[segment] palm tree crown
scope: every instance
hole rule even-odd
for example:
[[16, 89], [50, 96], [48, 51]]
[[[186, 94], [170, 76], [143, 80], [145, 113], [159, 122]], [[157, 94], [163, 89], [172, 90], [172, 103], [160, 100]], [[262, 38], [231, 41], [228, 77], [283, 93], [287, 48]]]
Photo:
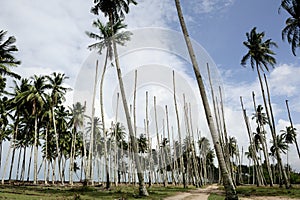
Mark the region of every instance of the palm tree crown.
[[99, 10], [104, 13], [105, 16], [109, 16], [110, 20], [111, 21], [115, 22], [119, 20], [120, 19], [124, 19], [125, 13], [127, 14], [129, 11], [129, 4], [131, 3], [135, 5], [138, 3], [134, 0], [94, 0], [95, 7], [92, 7], [91, 12], [97, 15], [99, 14]]
[[276, 63], [275, 57], [271, 56], [276, 54], [270, 49], [273, 46], [277, 47], [276, 43], [272, 41], [269, 39], [265, 41], [263, 41], [265, 34], [264, 32], [258, 33], [256, 31], [256, 27], [254, 27], [251, 31], [250, 33], [246, 33], [247, 39], [248, 40], [243, 42], [243, 43], [248, 49], [248, 53], [243, 57], [241, 61], [241, 65], [245, 66], [248, 59], [250, 59], [251, 65], [251, 66], [254, 70], [255, 65], [259, 66], [261, 70], [264, 70], [264, 67], [268, 72], [269, 70], [268, 65], [274, 66]]
[[290, 17], [285, 21], [286, 25], [284, 29], [282, 31], [282, 39], [285, 40], [283, 39], [287, 38], [288, 43], [292, 44], [291, 45], [293, 55], [296, 56], [296, 52], [295, 54], [296, 48], [300, 48], [300, 1], [298, 0], [282, 0], [280, 7], [281, 7], [285, 10], [290, 14]]

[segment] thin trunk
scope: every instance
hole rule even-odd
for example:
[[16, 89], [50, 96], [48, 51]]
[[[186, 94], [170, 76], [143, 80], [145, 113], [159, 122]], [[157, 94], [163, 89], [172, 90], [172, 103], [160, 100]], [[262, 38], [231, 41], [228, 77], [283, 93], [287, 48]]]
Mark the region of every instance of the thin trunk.
[[94, 121], [95, 115], [95, 103], [96, 91], [98, 79], [98, 59], [96, 63], [96, 68], [95, 75], [93, 92], [92, 101], [92, 106], [91, 123], [91, 127], [90, 140], [89, 153], [88, 157], [87, 174], [87, 181], [94, 185], [93, 170], [93, 161], [94, 143], [95, 125], [95, 119]]
[[[126, 97], [125, 90], [123, 82], [122, 75], [120, 67], [116, 43], [113, 36], [112, 38], [113, 48], [117, 73], [119, 84], [121, 94], [126, 118], [130, 137], [133, 149], [135, 162], [137, 170], [137, 172], [139, 183], [139, 194], [142, 196], [147, 196], [149, 195], [145, 185], [144, 180], [143, 174], [141, 170], [141, 166], [139, 160], [137, 152], [136, 143], [134, 136], [134, 132], [133, 128], [130, 114]], [[112, 13], [110, 14], [111, 30], [113, 30], [113, 22]]]
[[261, 87], [262, 92], [265, 106], [266, 107], [267, 115], [269, 120], [269, 124], [272, 135], [276, 153], [277, 160], [280, 167], [282, 171], [282, 175], [285, 182], [285, 185], [287, 189], [291, 187], [291, 185], [288, 178], [282, 162], [281, 156], [279, 150], [277, 142], [276, 132], [275, 125], [275, 121], [273, 113], [273, 109], [272, 109], [270, 93], [267, 80], [265, 75], [264, 73], [264, 78], [266, 86], [267, 92], [268, 102], [270, 111], [270, 115], [267, 108], [267, 106], [266, 97], [265, 97], [263, 85], [261, 78], [260, 72], [258, 64], [257, 65], [257, 70]]
[[[157, 157], [158, 155], [157, 161], [158, 159], [158, 168], [157, 170], [159, 174], [159, 178], [160, 176], [161, 178], [160, 173], [162, 167], [162, 164], [160, 162], [160, 158], [158, 158], [162, 155], [158, 152], [160, 152], [160, 142], [158, 130], [158, 121], [157, 117], [156, 102], [156, 98], [154, 95], [154, 105], [155, 121], [155, 130], [157, 138], [158, 153]], [[162, 162], [162, 159], [161, 160]]]
[[148, 146], [149, 154], [148, 158], [149, 162], [149, 176], [148, 174], [149, 178], [149, 187], [153, 186], [152, 185], [152, 150], [150, 138], [149, 127], [149, 122], [148, 105], [148, 91], [146, 91], [146, 109], [145, 107], [146, 113], [146, 132], [148, 140]]
[[182, 148], [181, 130], [180, 126], [180, 122], [178, 108], [177, 104], [176, 91], [175, 77], [175, 73], [173, 69], [173, 89], [174, 105], [176, 114], [177, 126], [178, 133], [179, 147], [179, 155], [176, 155], [180, 157], [179, 158], [180, 172], [182, 176], [182, 180], [181, 178], [180, 182], [182, 181], [185, 189], [187, 187], [186, 182], [185, 172], [183, 159]]
[[38, 121], [37, 112], [35, 115], [35, 121], [34, 136], [34, 179], [33, 183], [36, 184], [37, 184], [37, 173], [38, 157]]
[[212, 138], [214, 144], [215, 150], [218, 160], [220, 169], [221, 169], [223, 180], [223, 184], [225, 189], [226, 195], [226, 199], [232, 199], [230, 200], [238, 199], [238, 198], [235, 187], [226, 167], [225, 159], [224, 158], [222, 154], [221, 145], [220, 147], [220, 142], [218, 139], [218, 134], [216, 129], [215, 124], [209, 105], [208, 99], [206, 93], [205, 88], [201, 74], [199, 70], [198, 64], [196, 58], [189, 36], [183, 16], [179, 0], [175, 0], [177, 10], [179, 19], [184, 36], [189, 53], [192, 62], [195, 75], [199, 88], [206, 116], [207, 121]]
[[27, 182], [29, 181], [30, 175], [30, 170], [31, 172], [30, 168], [31, 170], [31, 165], [33, 150], [34, 146], [32, 144], [31, 149], [29, 161], [27, 175]]
[[13, 139], [9, 141], [11, 142], [10, 143], [6, 159], [4, 166], [3, 172], [1, 173], [3, 173], [2, 176], [2, 186], [4, 183], [4, 178], [6, 177], [4, 177], [6, 174], [6, 169], [8, 165], [10, 153], [11, 153]]
[[[286, 100], [286, 105], [288, 113], [288, 117], [290, 122], [292, 131], [294, 131], [294, 129], [292, 120], [289, 107], [288, 102], [288, 100]], [[300, 157], [300, 153], [298, 144], [297, 139], [296, 137], [294, 138], [293, 138], [297, 151], [299, 159]]]
[[[106, 54], [105, 61], [102, 72], [100, 84], [100, 89], [99, 93], [100, 97], [100, 106], [101, 114], [102, 126], [102, 130], [104, 142], [104, 159], [105, 163], [106, 179], [106, 189], [109, 189], [110, 187], [110, 176], [108, 164], [107, 146], [107, 141], [105, 123], [104, 107], [103, 102], [104, 98], [103, 97], [103, 89], [104, 79], [106, 71], [108, 58], [108, 53], [109, 49], [107, 48]], [[119, 94], [118, 95], [119, 97]]]
[[[59, 160], [61, 159], [61, 154], [59, 146], [59, 142], [57, 130], [56, 125], [56, 121], [54, 107], [53, 105], [51, 110], [52, 114], [52, 118], [54, 131], [56, 144], [57, 153], [57, 157], [56, 157], [58, 161], [58, 167], [59, 175], [61, 182], [62, 185], [64, 185], [63, 179], [62, 176], [61, 168]], [[56, 167], [55, 165], [54, 167]]]
[[166, 122], [168, 138], [169, 142], [168, 144], [168, 148], [170, 152], [170, 159], [168, 155], [167, 157], [168, 160], [167, 163], [170, 167], [172, 178], [172, 185], [175, 185], [175, 177], [173, 165], [172, 163], [174, 162], [171, 157], [171, 142], [170, 131], [169, 120], [168, 107], [169, 106], [165, 105], [166, 118]]
[[21, 169], [20, 181], [24, 181], [25, 175], [25, 163], [26, 151], [26, 147], [24, 147], [23, 154], [22, 164]]
[[[260, 135], [260, 142], [262, 146], [262, 148], [264, 155], [265, 160], [267, 169], [270, 179], [270, 185], [272, 188], [273, 184], [273, 180], [272, 171], [270, 166], [268, 150], [266, 139], [266, 133], [264, 128], [264, 124], [262, 124], [257, 120], [256, 119], [257, 125], [259, 132], [256, 133]], [[257, 108], [255, 98], [255, 94], [256, 93], [252, 92], [253, 101], [255, 113], [257, 117]]]
[[[255, 169], [257, 180], [258, 178], [257, 185], [257, 186], [261, 186], [262, 184], [261, 174], [258, 162], [257, 156], [255, 151], [254, 144], [252, 137], [252, 133], [248, 117], [246, 113], [246, 109], [244, 109], [244, 107], [242, 97], [240, 97], [241, 107], [242, 107], [243, 115], [245, 123], [246, 126], [249, 139], [251, 148], [249, 149], [252, 151], [248, 153], [250, 153], [254, 156], [253, 159], [253, 164], [257, 169], [256, 171]], [[254, 175], [253, 173], [253, 177], [254, 179]]]

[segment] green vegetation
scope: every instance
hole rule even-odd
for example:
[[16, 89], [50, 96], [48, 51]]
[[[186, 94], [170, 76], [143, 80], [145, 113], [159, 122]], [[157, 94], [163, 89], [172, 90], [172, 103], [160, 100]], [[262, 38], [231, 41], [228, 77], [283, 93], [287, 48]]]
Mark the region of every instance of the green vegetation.
[[78, 186], [68, 187], [46, 186], [20, 186], [6, 185], [0, 187], [0, 199], [19, 199], [24, 200], [28, 199], [32, 200], [37, 199], [99, 199], [111, 200], [116, 199], [146, 199], [157, 200], [162, 199], [168, 196], [175, 195], [176, 192], [182, 192], [192, 189], [185, 189], [181, 186], [171, 186], [167, 187], [153, 186], [149, 189], [148, 187], [149, 197], [140, 197], [138, 187], [128, 186], [124, 185], [116, 187], [112, 187], [111, 190], [106, 190], [101, 187], [86, 187]]

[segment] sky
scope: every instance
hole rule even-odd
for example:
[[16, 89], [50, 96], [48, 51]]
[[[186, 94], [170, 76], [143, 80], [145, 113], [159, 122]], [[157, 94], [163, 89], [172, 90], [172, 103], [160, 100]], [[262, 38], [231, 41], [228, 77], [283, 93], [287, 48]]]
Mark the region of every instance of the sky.
[[[279, 47], [273, 49], [276, 55], [277, 64], [266, 73], [269, 82], [277, 132], [289, 125], [285, 103], [288, 99], [293, 121], [295, 127], [300, 131], [300, 105], [299, 101], [300, 79], [300, 57], [292, 55], [290, 45], [282, 40], [281, 33], [288, 15], [284, 10], [278, 12], [280, 1], [266, 0], [181, 0], [183, 13], [194, 45], [201, 70], [206, 71], [205, 63], [209, 62], [211, 67], [213, 80], [216, 85], [221, 85], [223, 90], [225, 116], [228, 134], [237, 138], [240, 149], [246, 149], [249, 143], [240, 103], [240, 97], [242, 95], [250, 120], [254, 112], [251, 93], [255, 90], [257, 104], [263, 104], [256, 72], [252, 70], [249, 62], [245, 68], [240, 63], [241, 59], [248, 51], [242, 44], [246, 39], [246, 32], [250, 32], [253, 27], [257, 27], [258, 32], [265, 32], [265, 39], [272, 39]], [[24, 77], [29, 77], [35, 74], [49, 74], [55, 71], [65, 73], [69, 78], [66, 84], [74, 90], [68, 94], [68, 104], [91, 96], [93, 88], [95, 61], [99, 59], [99, 73], [101, 72], [105, 54], [99, 55], [86, 49], [94, 41], [86, 36], [85, 31], [97, 32], [90, 24], [98, 17], [104, 22], [104, 16], [95, 16], [89, 12], [94, 1], [74, 0], [70, 3], [62, 0], [54, 0], [46, 3], [36, 0], [14, 0], [8, 1], [0, 0], [0, 5], [4, 8], [0, 14], [0, 29], [8, 31], [8, 35], [14, 35], [17, 40], [16, 45], [20, 51], [15, 56], [23, 62], [15, 71]], [[163, 131], [165, 114], [165, 105], [169, 106], [170, 121], [175, 121], [175, 113], [172, 102], [172, 70], [175, 70], [178, 84], [178, 95], [179, 103], [182, 109], [184, 102], [181, 93], [185, 93], [187, 102], [191, 103], [191, 111], [195, 117], [192, 122], [195, 130], [200, 130], [202, 135], [210, 138], [200, 102], [199, 94], [189, 59], [182, 38], [174, 1], [170, 0], [138, 0], [138, 6], [130, 6], [130, 12], [126, 17], [125, 23], [133, 34], [132, 39], [125, 47], [120, 47], [120, 61], [129, 102], [133, 101], [132, 89], [134, 84], [134, 71], [138, 69], [138, 79], [137, 120], [138, 126], [143, 127], [145, 100], [145, 91], [149, 91], [150, 130], [154, 129], [154, 112], [153, 97], [157, 97], [157, 110], [159, 117], [159, 128]], [[104, 88], [107, 121], [111, 121], [115, 118], [118, 87], [114, 67], [109, 67]], [[289, 157], [293, 169], [300, 171], [300, 161], [297, 156], [295, 147], [291, 145]], [[121, 102], [118, 116], [120, 120], [124, 118]], [[180, 117], [184, 121], [184, 112], [180, 108]], [[209, 90], [207, 75], [204, 75], [206, 86]], [[255, 121], [251, 120], [252, 129], [255, 130]], [[300, 141], [299, 133], [296, 140]], [[268, 134], [267, 140], [272, 139]], [[286, 155], [282, 158], [286, 162]], [[96, 113], [99, 108], [96, 104]], [[90, 98], [85, 101], [91, 102]], [[249, 163], [245, 158], [244, 162]], [[298, 49], [296, 53], [300, 54]]]

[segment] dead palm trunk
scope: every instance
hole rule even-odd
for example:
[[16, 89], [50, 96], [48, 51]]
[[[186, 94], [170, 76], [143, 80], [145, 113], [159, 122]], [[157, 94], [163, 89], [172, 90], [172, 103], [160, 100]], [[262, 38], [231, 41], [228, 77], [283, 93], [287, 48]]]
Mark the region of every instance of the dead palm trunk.
[[275, 121], [272, 108], [270, 94], [267, 80], [265, 75], [264, 73], [264, 78], [266, 86], [267, 92], [268, 102], [270, 111], [270, 115], [267, 108], [267, 106], [266, 97], [265, 97], [263, 85], [258, 65], [257, 66], [257, 70], [261, 86], [262, 94], [267, 113], [268, 118], [269, 120], [269, 124], [272, 135], [273, 140], [275, 148], [277, 160], [280, 168], [281, 168], [283, 179], [285, 181], [285, 185], [287, 189], [291, 187], [291, 185], [288, 178], [282, 162], [281, 156], [279, 150], [277, 142], [277, 139], [275, 125]]
[[102, 72], [100, 84], [100, 89], [99, 93], [100, 101], [100, 106], [102, 125], [102, 130], [104, 141], [104, 159], [105, 163], [106, 179], [106, 189], [109, 189], [110, 187], [109, 169], [108, 164], [107, 147], [107, 142], [105, 120], [104, 114], [103, 95], [103, 86], [106, 69], [107, 66], [108, 56], [109, 49], [107, 47], [105, 61]]
[[156, 102], [156, 98], [154, 95], [154, 104], [155, 120], [155, 129], [157, 138], [157, 142], [158, 156], [157, 154], [158, 160], [157, 158], [158, 162], [158, 176], [159, 178], [157, 179], [161, 179], [160, 170], [161, 172], [161, 167], [163, 166], [161, 162], [162, 162], [162, 158], [161, 160], [160, 158], [162, 154], [160, 154], [160, 142], [158, 130], [158, 121], [157, 117]]
[[[251, 148], [249, 149], [252, 151], [248, 153], [251, 153], [253, 156], [253, 163], [254, 167], [253, 170], [255, 169], [257, 180], [257, 186], [261, 186], [262, 184], [262, 171], [259, 165], [257, 156], [255, 151], [254, 144], [251, 134], [252, 134], [251, 128], [249, 122], [248, 117], [246, 113], [246, 109], [244, 109], [244, 107], [242, 97], [240, 97], [241, 107], [242, 107], [243, 115], [245, 122], [249, 139]], [[254, 177], [254, 172], [253, 175], [253, 180], [255, 176]], [[254, 179], [253, 182], [254, 184]]]
[[179, 156], [179, 160], [180, 172], [182, 176], [181, 182], [182, 180], [184, 187], [185, 188], [187, 187], [186, 182], [185, 172], [183, 159], [182, 148], [181, 130], [180, 125], [179, 115], [177, 103], [176, 92], [175, 77], [175, 73], [173, 69], [173, 89], [174, 105], [176, 114], [177, 126], [178, 133], [179, 147], [179, 155], [176, 156]]
[[[288, 102], [288, 100], [286, 100], [286, 105], [288, 113], [288, 117], [290, 122], [292, 131], [294, 131], [294, 129], [291, 116], [289, 107]], [[300, 153], [298, 144], [297, 139], [295, 136], [294, 141], [297, 151], [299, 159], [300, 157]]]
[[[137, 172], [139, 183], [139, 194], [142, 196], [147, 196], [149, 195], [144, 183], [144, 179], [143, 174], [141, 170], [141, 166], [139, 160], [136, 143], [134, 136], [134, 132], [133, 128], [130, 114], [126, 97], [125, 90], [120, 67], [116, 43], [113, 36], [112, 41], [116, 67], [120, 91], [122, 98], [123, 105], [127, 122], [128, 129], [132, 145]], [[113, 27], [113, 23], [111, 23], [111, 31], [112, 29], [113, 31], [112, 25]], [[114, 21], [112, 20], [109, 21], [112, 22]]]
[[207, 121], [212, 138], [214, 144], [215, 150], [218, 160], [219, 166], [221, 170], [223, 179], [223, 184], [225, 189], [226, 195], [226, 199], [232, 199], [230, 200], [238, 199], [238, 196], [237, 196], [235, 187], [226, 167], [226, 165], [224, 157], [222, 154], [221, 145], [220, 147], [220, 142], [218, 139], [218, 135], [209, 105], [208, 99], [206, 93], [205, 88], [201, 74], [199, 70], [198, 64], [196, 58], [189, 36], [186, 25], [185, 24], [179, 0], [175, 0], [177, 10], [179, 19], [184, 36], [189, 53], [192, 63], [195, 75], [197, 81], [205, 112]]
[[[273, 184], [273, 179], [272, 172], [270, 164], [269, 159], [268, 149], [266, 139], [266, 133], [264, 128], [264, 124], [258, 121], [257, 120], [257, 124], [259, 132], [259, 133], [256, 134], [260, 134], [264, 137], [260, 137], [260, 142], [262, 145], [262, 149], [263, 151], [266, 164], [268, 173], [270, 178], [270, 185], [272, 188]], [[257, 110], [255, 98], [255, 94], [256, 93], [252, 92], [253, 101], [255, 113], [257, 116]]]
[[149, 174], [148, 172], [149, 179], [148, 177], [149, 181], [148, 183], [150, 188], [152, 185], [152, 150], [150, 138], [149, 129], [149, 123], [148, 106], [148, 91], [146, 91], [146, 109], [145, 107], [146, 113], [146, 124], [145, 122], [146, 128], [146, 132], [148, 140], [148, 146], [149, 154], [148, 152], [149, 157], [148, 155], [149, 165]]
[[[168, 148], [170, 152], [170, 157], [171, 157], [171, 139], [170, 134], [169, 119], [168, 109], [167, 105], [165, 105], [166, 119], [167, 132], [168, 136], [169, 143], [168, 144]], [[170, 167], [172, 179], [172, 185], [175, 185], [175, 180], [174, 169], [172, 163], [173, 162], [171, 158], [167, 155], [167, 163]]]
[[96, 68], [95, 75], [93, 92], [92, 101], [92, 108], [91, 121], [91, 125], [90, 142], [88, 160], [87, 172], [88, 182], [92, 181], [91, 182], [93, 186], [94, 185], [93, 170], [93, 161], [94, 143], [94, 136], [95, 128], [94, 126], [95, 122], [94, 118], [95, 114], [95, 102], [96, 90], [98, 78], [98, 59], [96, 63]]

